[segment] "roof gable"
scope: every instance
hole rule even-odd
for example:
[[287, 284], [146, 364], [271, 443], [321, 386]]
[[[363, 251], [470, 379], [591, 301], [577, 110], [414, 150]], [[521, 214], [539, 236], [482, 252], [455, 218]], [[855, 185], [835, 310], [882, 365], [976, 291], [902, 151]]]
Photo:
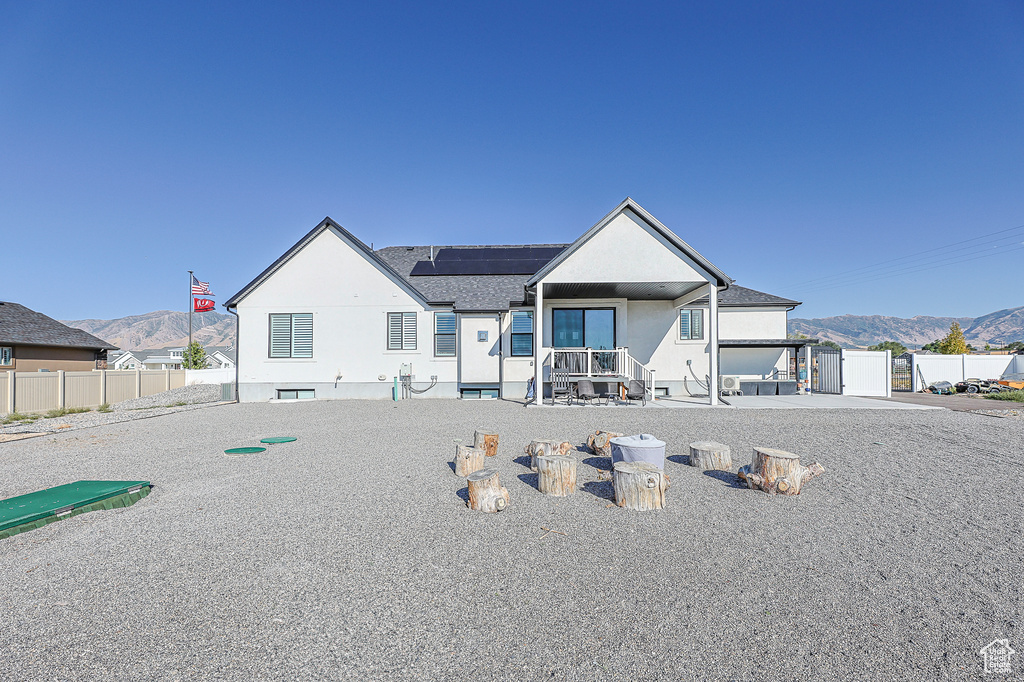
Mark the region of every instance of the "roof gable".
[[[624, 201], [531, 277], [526, 284], [531, 287], [551, 274], [561, 265], [570, 259], [603, 230], [613, 223], [619, 216], [628, 212], [654, 235], [666, 246], [677, 251], [690, 266], [718, 286], [728, 286], [733, 280], [726, 275], [628, 196]], [[656, 273], [650, 273], [656, 279], [666, 279]], [[594, 271], [601, 271], [596, 266]]]
[[335, 222], [328, 216], [323, 221], [301, 239], [241, 290], [222, 305], [227, 308], [233, 308], [266, 281], [296, 255], [323, 233], [330, 231], [366, 260], [371, 265], [392, 281], [425, 308], [428, 304], [422, 293], [412, 286], [396, 271], [356, 237]]

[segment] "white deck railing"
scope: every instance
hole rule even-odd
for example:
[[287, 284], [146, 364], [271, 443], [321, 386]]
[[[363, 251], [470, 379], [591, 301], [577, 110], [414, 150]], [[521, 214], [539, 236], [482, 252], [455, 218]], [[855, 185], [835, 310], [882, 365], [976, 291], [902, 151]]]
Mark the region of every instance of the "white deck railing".
[[620, 381], [641, 380], [650, 399], [654, 397], [655, 376], [654, 371], [648, 368], [630, 355], [626, 347], [605, 350], [588, 348], [572, 349], [551, 349], [544, 362], [551, 372], [565, 373], [572, 378], [593, 378]]

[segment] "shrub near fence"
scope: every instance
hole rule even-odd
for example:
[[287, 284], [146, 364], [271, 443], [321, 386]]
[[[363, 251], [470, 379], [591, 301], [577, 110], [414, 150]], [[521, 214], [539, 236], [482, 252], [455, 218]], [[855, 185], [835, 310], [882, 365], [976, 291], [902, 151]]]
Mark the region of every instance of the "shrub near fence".
[[40, 412], [66, 407], [83, 407], [88, 408], [154, 394], [185, 385], [185, 370], [103, 370], [90, 372], [10, 372], [0, 373], [0, 414]]

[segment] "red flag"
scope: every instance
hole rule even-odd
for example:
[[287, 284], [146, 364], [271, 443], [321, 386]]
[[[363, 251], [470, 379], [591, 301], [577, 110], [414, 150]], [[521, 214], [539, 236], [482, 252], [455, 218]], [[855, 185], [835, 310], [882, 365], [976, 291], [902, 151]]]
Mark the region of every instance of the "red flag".
[[203, 298], [196, 298], [194, 301], [194, 312], [203, 312], [215, 310], [215, 301]]

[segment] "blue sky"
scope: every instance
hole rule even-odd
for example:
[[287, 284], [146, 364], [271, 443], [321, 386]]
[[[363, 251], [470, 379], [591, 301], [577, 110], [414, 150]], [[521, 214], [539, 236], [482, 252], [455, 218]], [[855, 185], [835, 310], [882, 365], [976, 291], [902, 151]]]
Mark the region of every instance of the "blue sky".
[[793, 316], [853, 314], [976, 316], [1024, 303], [1019, 274], [1024, 252], [1024, 6], [1018, 2], [750, 2], [710, 3], [286, 3], [264, 9], [253, 3], [7, 3], [0, 5], [0, 296], [61, 319], [108, 318], [187, 306], [187, 269], [195, 270], [222, 303], [327, 215], [373, 245], [569, 242], [630, 195], [741, 284], [806, 302]]

